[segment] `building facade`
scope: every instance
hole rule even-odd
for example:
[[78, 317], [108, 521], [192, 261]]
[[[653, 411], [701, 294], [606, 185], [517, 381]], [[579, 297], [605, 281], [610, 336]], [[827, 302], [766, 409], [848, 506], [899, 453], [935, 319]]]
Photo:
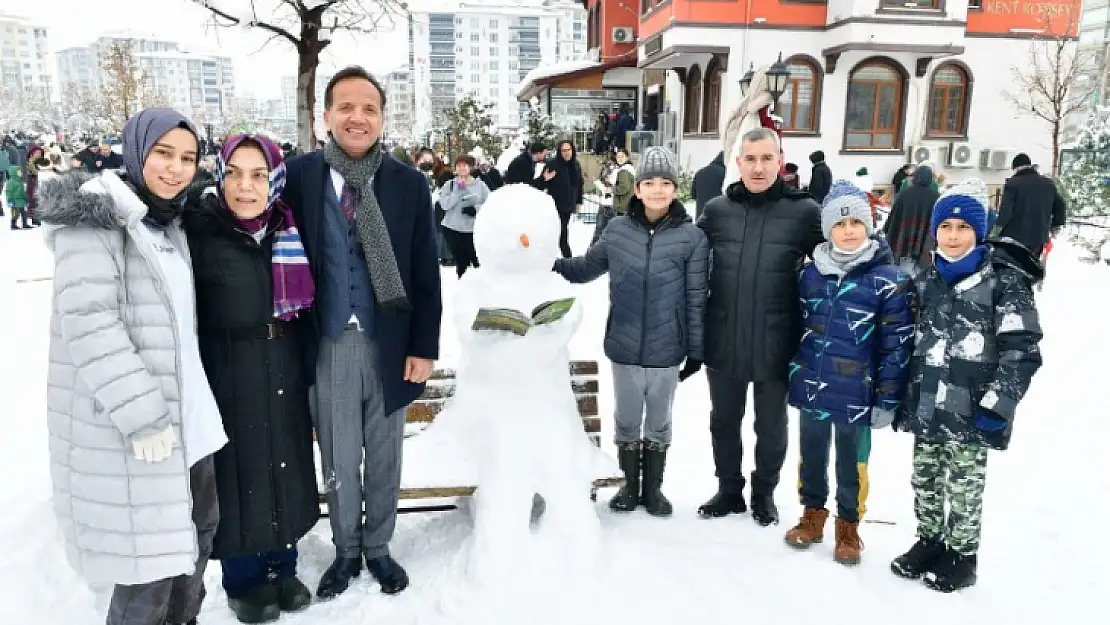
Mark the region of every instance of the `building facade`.
[[135, 33], [110, 33], [99, 38], [87, 46], [64, 49], [56, 54], [59, 82], [62, 89], [73, 87], [93, 92], [104, 89], [112, 80], [104, 68], [104, 60], [116, 45], [128, 48], [136, 61], [147, 89], [152, 93], [157, 93], [176, 109], [192, 114], [217, 117], [230, 110], [235, 96], [235, 82], [233, 61], [227, 57], [184, 50], [177, 42], [166, 41]]
[[1017, 89], [1011, 68], [1024, 65], [1039, 38], [1075, 38], [1081, 1], [1035, 2], [1023, 0], [762, 0], [704, 2], [697, 0], [639, 0], [638, 65], [647, 70], [666, 70], [664, 108], [677, 114], [677, 139], [682, 166], [694, 169], [704, 166], [722, 149], [720, 132], [731, 110], [743, 99], [739, 79], [751, 67], [770, 66], [781, 53], [791, 75], [775, 113], [784, 119], [784, 154], [808, 178], [810, 153], [821, 150], [836, 177], [849, 177], [865, 166], [877, 183], [886, 183], [905, 162], [930, 160], [952, 180], [975, 175], [997, 185], [1008, 175], [1011, 156], [1024, 151], [1046, 168], [1051, 161], [1051, 134], [1047, 123], [1019, 113], [1007, 94]]
[[514, 96], [522, 79], [539, 65], [583, 58], [586, 52], [586, 16], [582, 7], [570, 0], [418, 0], [410, 4], [410, 50], [413, 90], [416, 95], [414, 105], [414, 130], [418, 137], [437, 128], [437, 122], [467, 94], [473, 94], [478, 100], [494, 105], [495, 125], [514, 129], [521, 123], [523, 107]]
[[415, 96], [412, 73], [408, 68], [391, 71], [385, 78], [386, 104], [385, 112], [386, 116], [384, 132], [387, 137], [407, 143], [415, 140], [416, 136], [413, 131], [414, 122]]
[[1087, 64], [1085, 77], [1096, 85], [1093, 99], [1095, 104], [1105, 106], [1110, 104], [1110, 68], [1107, 63], [1110, 57], [1110, 0], [1084, 0], [1079, 28], [1079, 44]]
[[0, 12], [0, 88], [17, 88], [33, 97], [48, 102], [52, 101], [54, 96], [51, 75], [47, 59], [49, 50], [47, 29], [25, 18]]

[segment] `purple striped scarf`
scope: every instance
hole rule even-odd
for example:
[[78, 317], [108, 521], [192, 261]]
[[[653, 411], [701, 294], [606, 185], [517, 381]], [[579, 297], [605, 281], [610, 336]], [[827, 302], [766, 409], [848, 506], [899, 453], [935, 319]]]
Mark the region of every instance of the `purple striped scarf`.
[[265, 136], [243, 133], [228, 137], [224, 142], [216, 162], [216, 177], [220, 201], [224, 208], [230, 211], [224, 198], [224, 179], [227, 162], [238, 147], [245, 141], [252, 141], [260, 146], [270, 169], [267, 207], [260, 216], [250, 219], [237, 219], [246, 231], [256, 233], [267, 227], [275, 228], [272, 255], [272, 268], [274, 299], [274, 317], [286, 321], [297, 316], [298, 311], [311, 307], [314, 301], [315, 287], [307, 257], [291, 211], [280, 198], [286, 179], [286, 169], [280, 148]]

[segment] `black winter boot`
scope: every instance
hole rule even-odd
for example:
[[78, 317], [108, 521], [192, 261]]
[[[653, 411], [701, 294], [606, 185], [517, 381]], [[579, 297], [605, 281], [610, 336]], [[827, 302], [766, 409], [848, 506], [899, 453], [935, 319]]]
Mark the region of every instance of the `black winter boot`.
[[894, 559], [891, 563], [891, 571], [898, 576], [908, 579], [917, 579], [928, 572], [933, 571], [940, 561], [946, 555], [947, 549], [942, 541], [926, 538], [919, 538], [917, 542], [904, 554]]
[[279, 607], [282, 612], [295, 612], [303, 610], [312, 603], [312, 595], [308, 588], [294, 576], [290, 577], [282, 577], [275, 579], [273, 583], [276, 589]]
[[16, 230], [20, 229], [18, 225], [18, 219], [13, 212], [13, 216], [11, 220], [11, 228], [12, 230]]
[[698, 515], [702, 518], [718, 518], [727, 516], [731, 514], [740, 514], [747, 511], [747, 506], [743, 494], [739, 493], [730, 493], [719, 490], [710, 500], [698, 508]]
[[642, 476], [640, 502], [650, 515], [662, 517], [669, 516], [674, 512], [671, 502], [662, 494], [661, 490], [668, 448], [667, 444], [644, 441], [642, 457]]
[[625, 482], [609, 502], [610, 509], [619, 512], [630, 512], [636, 510], [640, 496], [641, 468], [641, 441], [617, 442], [619, 466], [624, 476]]
[[236, 599], [229, 598], [228, 602], [240, 623], [263, 623], [273, 621], [280, 617], [280, 610], [277, 588], [269, 583], [262, 583], [244, 597]]
[[761, 526], [770, 526], [779, 522], [779, 514], [772, 495], [757, 495], [753, 494], [751, 499], [752, 509], [752, 518]]
[[925, 587], [944, 593], [950, 593], [974, 585], [977, 580], [977, 554], [964, 555], [948, 549], [938, 562], [934, 570], [925, 573], [923, 580]]

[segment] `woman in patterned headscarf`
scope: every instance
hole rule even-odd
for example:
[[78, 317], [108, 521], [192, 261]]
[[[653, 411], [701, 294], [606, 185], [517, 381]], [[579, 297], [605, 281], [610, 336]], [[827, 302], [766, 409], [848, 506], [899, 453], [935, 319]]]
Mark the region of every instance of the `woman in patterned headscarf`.
[[312, 277], [291, 212], [280, 199], [286, 176], [280, 148], [264, 136], [241, 133], [225, 139], [216, 162], [216, 182], [186, 208], [185, 226], [193, 258], [201, 357], [230, 441], [215, 457], [221, 519], [214, 543], [213, 558], [221, 560], [224, 587], [233, 610], [242, 622], [262, 622], [278, 618], [280, 612], [301, 610], [311, 602], [310, 592], [296, 577], [297, 543], [317, 522], [319, 511], [308, 397], [311, 371], [304, 368], [304, 334], [310, 328], [307, 316], [315, 295]]

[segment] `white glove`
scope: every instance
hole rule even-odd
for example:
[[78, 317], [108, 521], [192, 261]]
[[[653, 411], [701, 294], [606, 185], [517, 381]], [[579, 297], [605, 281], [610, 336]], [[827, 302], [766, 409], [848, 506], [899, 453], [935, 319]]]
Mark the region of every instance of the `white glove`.
[[171, 455], [175, 438], [174, 428], [170, 426], [160, 432], [142, 437], [134, 438], [132, 442], [136, 458], [153, 463], [163, 461]]
[[870, 425], [872, 429], [881, 429], [891, 426], [895, 419], [896, 415], [895, 411], [883, 409], [873, 406], [870, 417]]

